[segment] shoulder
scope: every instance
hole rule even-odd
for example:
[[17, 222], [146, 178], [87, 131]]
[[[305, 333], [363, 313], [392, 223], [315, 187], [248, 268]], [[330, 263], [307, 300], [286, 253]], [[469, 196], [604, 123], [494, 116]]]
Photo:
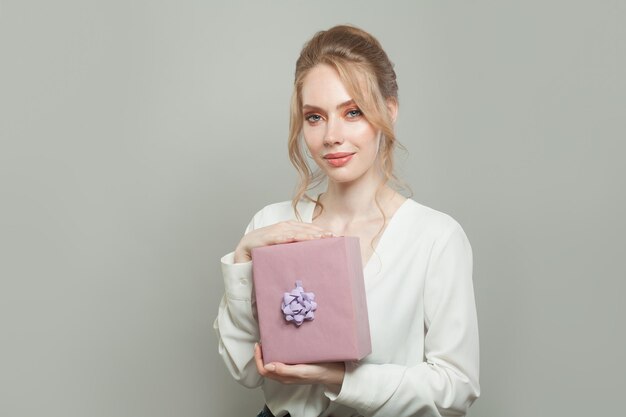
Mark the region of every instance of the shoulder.
[[[292, 205], [292, 201], [288, 200], [267, 205], [257, 212], [254, 216], [247, 231], [267, 226], [283, 221], [297, 220], [297, 215]], [[301, 200], [297, 207], [301, 217], [304, 217], [310, 203], [306, 201]]]
[[402, 207], [405, 214], [401, 217], [403, 224], [402, 226], [414, 236], [417, 234], [426, 239], [438, 242], [447, 240], [451, 235], [458, 234], [465, 235], [463, 229], [459, 223], [450, 215], [419, 203], [412, 199], [408, 199]]
[[425, 249], [430, 253], [430, 257], [434, 259], [448, 256], [456, 262], [460, 259], [467, 259], [471, 261], [473, 257], [471, 244], [460, 224], [450, 215], [418, 203], [413, 200], [409, 200], [404, 204], [401, 219], [401, 234], [397, 240], [402, 242], [402, 247], [410, 251], [420, 251]]

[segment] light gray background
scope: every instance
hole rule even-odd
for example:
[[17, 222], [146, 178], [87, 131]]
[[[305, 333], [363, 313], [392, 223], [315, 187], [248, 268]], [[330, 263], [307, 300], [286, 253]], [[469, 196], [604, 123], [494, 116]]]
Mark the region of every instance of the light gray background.
[[376, 34], [397, 66], [401, 105], [397, 133], [409, 152], [400, 157], [402, 177], [412, 186], [416, 200], [454, 216], [464, 226], [475, 251], [475, 284], [481, 334], [482, 396], [471, 410], [471, 417], [619, 415], [626, 380], [624, 363], [625, 195], [626, 5], [621, 1], [485, 1], [345, 2], [265, 1], [256, 2], [62, 0], [56, 1], [0, 1], [0, 415], [9, 417], [210, 416], [253, 416], [263, 402], [259, 392], [239, 387], [228, 375], [216, 352], [217, 342], [211, 328], [222, 289], [218, 258], [233, 249], [250, 217], [265, 204], [290, 198], [296, 178], [286, 156], [288, 106], [295, 60], [303, 42], [318, 30], [340, 23], [354, 23]]

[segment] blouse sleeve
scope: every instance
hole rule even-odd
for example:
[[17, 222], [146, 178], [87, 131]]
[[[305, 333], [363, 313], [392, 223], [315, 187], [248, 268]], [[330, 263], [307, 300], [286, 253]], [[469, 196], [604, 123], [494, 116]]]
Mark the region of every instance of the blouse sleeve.
[[[218, 351], [230, 373], [238, 382], [247, 387], [253, 388], [262, 384], [262, 377], [258, 374], [254, 360], [254, 345], [259, 339], [259, 333], [257, 320], [255, 316], [252, 273], [252, 262], [234, 263], [234, 251], [221, 258], [221, 266], [225, 290], [219, 306], [218, 315], [213, 325], [219, 342]], [[247, 233], [255, 228], [255, 220], [253, 219], [248, 226], [245, 233]]]
[[424, 345], [424, 361], [414, 366], [406, 366], [394, 364], [369, 364], [347, 363], [343, 385], [337, 395], [330, 391], [325, 392], [330, 399], [356, 409], [366, 417], [394, 416], [398, 417], [421, 416], [464, 416], [468, 408], [479, 395], [479, 347], [477, 319], [472, 280], [472, 252], [468, 239], [457, 222], [434, 245], [426, 276], [424, 295], [425, 336]]

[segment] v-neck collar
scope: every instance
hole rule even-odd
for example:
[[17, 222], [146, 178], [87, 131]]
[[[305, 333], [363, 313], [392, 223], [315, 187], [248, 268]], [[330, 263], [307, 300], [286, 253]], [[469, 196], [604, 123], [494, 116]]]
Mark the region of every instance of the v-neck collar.
[[[382, 257], [389, 236], [393, 234], [393, 229], [395, 228], [395, 224], [398, 222], [397, 218], [402, 215], [402, 213], [409, 205], [410, 198], [406, 198], [404, 202], [399, 206], [389, 220], [373, 251], [364, 267], [363, 266], [364, 276], [371, 269], [375, 258], [379, 261]], [[308, 223], [312, 223], [312, 220], [316, 202], [307, 200], [303, 202], [306, 204], [304, 214], [302, 217], [303, 221]]]

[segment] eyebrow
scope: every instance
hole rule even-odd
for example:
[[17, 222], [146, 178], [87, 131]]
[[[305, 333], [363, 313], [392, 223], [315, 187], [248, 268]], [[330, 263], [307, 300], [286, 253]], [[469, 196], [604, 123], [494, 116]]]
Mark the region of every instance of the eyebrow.
[[[355, 101], [352, 99], [349, 100], [339, 104], [336, 108], [339, 109], [355, 104]], [[319, 107], [307, 104], [303, 105], [303, 111], [310, 110], [315, 110], [322, 111], [324, 110]]]

